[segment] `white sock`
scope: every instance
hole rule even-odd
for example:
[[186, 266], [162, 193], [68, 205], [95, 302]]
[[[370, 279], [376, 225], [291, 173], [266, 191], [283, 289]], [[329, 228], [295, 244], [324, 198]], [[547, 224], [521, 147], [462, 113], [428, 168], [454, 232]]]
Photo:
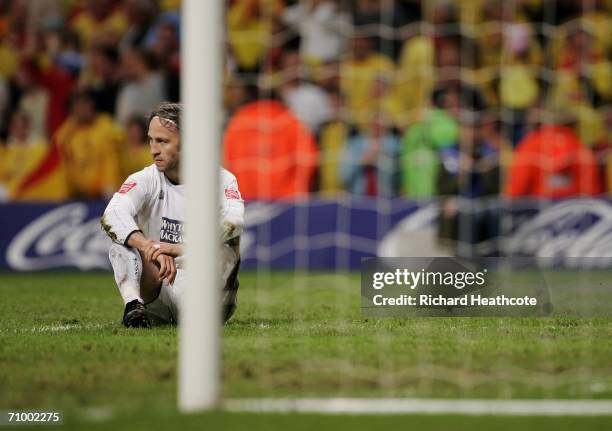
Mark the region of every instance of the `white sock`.
[[142, 273], [142, 262], [140, 254], [135, 250], [113, 243], [110, 248], [109, 253], [109, 257], [114, 273], [115, 280], [125, 304], [129, 303], [130, 301], [137, 300], [143, 303], [140, 293], [140, 281]]

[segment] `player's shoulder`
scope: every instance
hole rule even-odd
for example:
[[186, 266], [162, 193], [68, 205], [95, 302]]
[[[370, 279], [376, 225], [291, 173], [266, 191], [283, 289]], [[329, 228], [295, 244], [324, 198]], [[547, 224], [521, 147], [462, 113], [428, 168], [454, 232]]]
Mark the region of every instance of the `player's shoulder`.
[[146, 167], [145, 168], [130, 175], [126, 181], [126, 183], [135, 182], [146, 184], [154, 184], [159, 182], [159, 172], [154, 164]]
[[131, 176], [145, 177], [149, 177], [153, 178], [158, 176], [158, 171], [154, 163], [150, 165], [145, 167], [139, 171], [137, 171], [130, 175]]
[[220, 166], [221, 183], [224, 184], [235, 182], [237, 182], [235, 175], [226, 169]]

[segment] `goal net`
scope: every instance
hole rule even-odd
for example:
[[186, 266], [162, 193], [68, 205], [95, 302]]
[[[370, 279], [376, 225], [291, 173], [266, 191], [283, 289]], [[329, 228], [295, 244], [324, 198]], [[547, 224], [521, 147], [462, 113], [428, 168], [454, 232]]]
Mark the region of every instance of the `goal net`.
[[[585, 400], [607, 400], [612, 396], [609, 339], [611, 241], [610, 172], [612, 5], [610, 1], [392, 0], [320, 1], [228, 0], [224, 9], [223, 124], [222, 165], [236, 176], [246, 205], [246, 227], [241, 239], [240, 303], [233, 319], [222, 328], [220, 374], [222, 399], [261, 401], [257, 404], [233, 404], [238, 408], [266, 408], [265, 401], [322, 399], [320, 406], [330, 406], [330, 399], [374, 399], [372, 403], [355, 409], [365, 411], [386, 399], [412, 399], [412, 404], [398, 404], [400, 410], [428, 411], [422, 400], [532, 400], [521, 407], [526, 412], [533, 400], [574, 400], [575, 413], [591, 411]], [[421, 258], [445, 258], [441, 264], [458, 261], [495, 270], [498, 294], [544, 289], [551, 307], [516, 316], [502, 305], [494, 312], [473, 315], [451, 306], [405, 314], [369, 313], [364, 303], [364, 259], [378, 258], [376, 268], [428, 270]], [[383, 258], [406, 258], [393, 264]]]

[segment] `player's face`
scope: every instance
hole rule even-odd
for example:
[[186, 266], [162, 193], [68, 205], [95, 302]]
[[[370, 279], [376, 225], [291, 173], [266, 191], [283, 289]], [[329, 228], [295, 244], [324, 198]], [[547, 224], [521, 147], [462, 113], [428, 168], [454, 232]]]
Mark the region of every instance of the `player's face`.
[[149, 124], [148, 135], [148, 140], [151, 154], [157, 168], [160, 172], [171, 173], [178, 173], [180, 154], [179, 132], [177, 128], [166, 122], [162, 123], [158, 117], [154, 117]]

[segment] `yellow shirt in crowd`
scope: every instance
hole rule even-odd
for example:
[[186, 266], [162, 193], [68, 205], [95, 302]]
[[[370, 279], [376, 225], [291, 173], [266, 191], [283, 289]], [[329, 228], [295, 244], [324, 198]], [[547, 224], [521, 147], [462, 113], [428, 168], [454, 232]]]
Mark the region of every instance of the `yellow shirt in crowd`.
[[334, 196], [343, 189], [340, 179], [338, 168], [340, 155], [347, 141], [349, 131], [346, 123], [339, 121], [335, 121], [325, 126], [321, 132], [320, 145], [320, 160], [319, 164], [320, 174], [320, 191], [323, 196], [330, 197]]
[[[278, 0], [237, 0], [230, 8], [226, 16], [226, 20], [229, 44], [234, 55], [234, 57], [239, 66], [248, 69], [252, 69], [257, 66], [269, 44], [272, 28], [271, 19], [282, 11], [282, 2]], [[259, 9], [259, 14], [255, 13], [255, 9]], [[258, 3], [257, 7], [253, 4]]]
[[375, 81], [379, 75], [383, 75], [393, 82], [394, 76], [394, 64], [391, 59], [385, 56], [377, 54], [372, 54], [366, 60], [358, 62], [352, 59], [345, 60], [341, 65], [340, 73], [342, 90], [346, 96], [346, 104], [348, 111], [350, 117], [354, 119], [360, 125], [368, 124], [371, 116], [376, 110], [376, 102], [373, 96], [374, 85]]
[[127, 30], [128, 26], [127, 18], [124, 12], [120, 9], [116, 9], [102, 21], [98, 21], [87, 11], [83, 11], [74, 17], [71, 26], [78, 35], [84, 46], [88, 46], [92, 39], [96, 36], [103, 34], [110, 34], [119, 38]]
[[124, 142], [123, 133], [111, 117], [105, 114], [99, 114], [90, 125], [80, 125], [70, 118], [64, 122], [58, 131], [55, 138], [61, 152], [66, 171], [69, 188], [73, 197], [78, 198], [100, 198], [110, 196], [123, 181], [119, 156]]
[[130, 175], [143, 169], [153, 163], [153, 159], [148, 145], [144, 145], [136, 148], [125, 148], [121, 153], [121, 164], [122, 168], [121, 175], [122, 179], [126, 179]]
[[3, 77], [8, 80], [14, 77], [17, 71], [19, 61], [17, 52], [8, 42], [0, 40], [0, 77]]

